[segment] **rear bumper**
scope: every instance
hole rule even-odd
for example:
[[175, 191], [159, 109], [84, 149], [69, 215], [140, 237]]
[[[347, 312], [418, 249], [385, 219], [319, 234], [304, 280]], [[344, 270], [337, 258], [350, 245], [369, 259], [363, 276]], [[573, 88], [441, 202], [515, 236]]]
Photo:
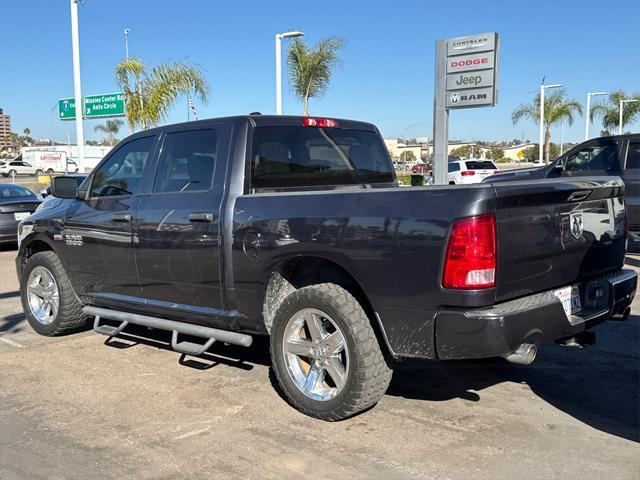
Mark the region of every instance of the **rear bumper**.
[[4, 223], [0, 224], [0, 244], [7, 243], [13, 243], [17, 242], [17, 229], [19, 222], [16, 222], [10, 223]]
[[470, 310], [456, 309], [443, 309], [438, 313], [436, 321], [436, 347], [438, 358], [443, 359], [483, 358], [499, 356], [514, 352], [523, 342], [541, 343], [575, 335], [597, 324], [623, 312], [632, 302], [637, 286], [637, 274], [631, 269], [624, 269], [596, 278], [580, 284], [580, 294], [583, 311], [578, 315], [573, 315], [571, 323], [567, 318], [560, 302], [555, 296], [553, 290], [507, 302], [485, 309]]

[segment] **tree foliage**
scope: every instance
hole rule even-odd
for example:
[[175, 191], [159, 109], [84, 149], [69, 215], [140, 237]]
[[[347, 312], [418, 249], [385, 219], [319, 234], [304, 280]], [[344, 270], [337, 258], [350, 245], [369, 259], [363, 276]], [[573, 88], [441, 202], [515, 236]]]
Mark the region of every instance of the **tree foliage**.
[[473, 156], [473, 158], [479, 159], [482, 153], [481, 148], [477, 145], [463, 145], [465, 146], [458, 147], [452, 150], [450, 154], [451, 155], [461, 158], [461, 159], [470, 158]]
[[117, 119], [115, 120], [107, 120], [105, 125], [98, 125], [94, 127], [94, 131], [101, 131], [107, 134], [107, 144], [111, 146], [116, 145], [117, 141], [116, 134], [117, 136], [121, 126], [125, 123], [121, 120]]
[[196, 67], [179, 62], [172, 62], [154, 67], [148, 73], [146, 65], [138, 58], [133, 57], [123, 61], [116, 66], [116, 79], [123, 92], [127, 109], [127, 117], [129, 125], [132, 129], [136, 128], [145, 129], [160, 122], [165, 119], [170, 108], [180, 95], [197, 95], [203, 103], [206, 103], [209, 91], [209, 86], [201, 71]]
[[399, 161], [404, 162], [413, 162], [417, 161], [416, 155], [415, 155], [413, 151], [409, 150], [404, 150], [399, 156]]
[[489, 151], [485, 153], [485, 158], [498, 161], [504, 158], [504, 149], [499, 146], [491, 146]]
[[[545, 96], [544, 109], [544, 128], [545, 132], [544, 145], [544, 152], [545, 160], [549, 161], [550, 157], [550, 153], [551, 136], [550, 132], [551, 126], [565, 122], [569, 125], [572, 125], [577, 114], [582, 115], [582, 104], [575, 100], [570, 100], [566, 99], [566, 91], [562, 89]], [[540, 94], [537, 94], [532, 103], [519, 105], [512, 113], [512, 121], [514, 125], [525, 119], [530, 120], [539, 125], [540, 113]]]
[[609, 94], [606, 101], [592, 106], [590, 114], [590, 122], [595, 118], [600, 118], [603, 130], [617, 132], [619, 127], [620, 100], [639, 100], [636, 101], [624, 103], [622, 124], [624, 132], [625, 126], [629, 125], [640, 119], [640, 94], [629, 95], [622, 91], [615, 91]]
[[296, 95], [303, 103], [303, 115], [308, 116], [308, 100], [313, 97], [318, 98], [325, 94], [328, 88], [332, 73], [341, 63], [339, 53], [343, 46], [343, 40], [334, 36], [322, 40], [312, 47], [308, 47], [305, 41], [299, 38], [294, 39], [289, 46], [287, 57], [288, 74], [291, 88]]

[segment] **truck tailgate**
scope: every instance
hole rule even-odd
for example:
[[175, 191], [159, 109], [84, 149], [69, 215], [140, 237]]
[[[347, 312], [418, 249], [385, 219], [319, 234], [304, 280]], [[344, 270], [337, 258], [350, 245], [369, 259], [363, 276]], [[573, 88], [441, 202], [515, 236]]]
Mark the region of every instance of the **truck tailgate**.
[[621, 268], [624, 262], [625, 238], [624, 184], [618, 177], [582, 177], [524, 182], [493, 183], [497, 198], [496, 208], [498, 257], [496, 284], [496, 302], [576, 283], [599, 274]]

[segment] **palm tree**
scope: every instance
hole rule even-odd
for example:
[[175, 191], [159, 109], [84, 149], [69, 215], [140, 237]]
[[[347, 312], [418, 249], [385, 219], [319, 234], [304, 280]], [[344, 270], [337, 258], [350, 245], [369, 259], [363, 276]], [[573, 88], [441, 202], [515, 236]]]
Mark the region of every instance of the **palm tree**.
[[621, 91], [615, 91], [610, 93], [606, 102], [600, 103], [593, 106], [590, 113], [591, 122], [595, 116], [601, 119], [603, 130], [612, 131], [617, 131], [619, 127], [620, 100], [639, 100], [637, 101], [625, 103], [623, 110], [622, 128], [624, 132], [624, 127], [631, 124], [640, 118], [640, 94], [628, 95]]
[[30, 135], [30, 130], [29, 128], [25, 128], [23, 131], [23, 132], [26, 138], [27, 137]]
[[309, 98], [322, 96], [327, 91], [332, 72], [341, 62], [338, 54], [344, 43], [340, 38], [330, 37], [319, 42], [311, 48], [307, 47], [306, 43], [298, 38], [292, 41], [288, 50], [287, 63], [290, 82], [292, 90], [303, 102], [303, 114], [308, 117], [308, 104]]
[[[544, 160], [549, 162], [551, 137], [550, 130], [553, 125], [566, 121], [569, 125], [573, 124], [574, 118], [576, 113], [582, 115], [582, 107], [581, 103], [575, 100], [569, 100], [565, 99], [566, 94], [564, 89], [555, 91], [551, 95], [545, 96], [544, 113], [544, 128], [545, 132], [544, 145]], [[515, 109], [512, 114], [512, 121], [514, 125], [524, 118], [530, 119], [538, 125], [540, 117], [540, 95], [537, 94], [532, 104], [522, 104]]]
[[147, 73], [147, 68], [139, 58], [132, 57], [123, 61], [116, 66], [116, 78], [123, 92], [127, 109], [127, 115], [129, 126], [134, 130], [138, 125], [142, 130], [156, 124], [165, 119], [169, 109], [180, 95], [198, 95], [202, 102], [206, 103], [209, 90], [209, 86], [202, 73], [198, 68], [179, 62], [173, 62], [154, 67]]
[[105, 125], [98, 125], [94, 127], [94, 131], [101, 131], [106, 133], [108, 137], [108, 142], [107, 142], [110, 146], [114, 146], [117, 142], [116, 135], [118, 134], [120, 127], [125, 123], [121, 120], [117, 119], [118, 120], [107, 120]]

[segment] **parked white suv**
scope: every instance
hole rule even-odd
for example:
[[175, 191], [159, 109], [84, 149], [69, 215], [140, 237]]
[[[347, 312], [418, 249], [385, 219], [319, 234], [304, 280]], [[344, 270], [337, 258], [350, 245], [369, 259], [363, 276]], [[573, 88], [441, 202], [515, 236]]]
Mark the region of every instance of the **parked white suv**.
[[486, 160], [462, 160], [458, 161], [452, 161], [448, 162], [448, 178], [449, 184], [468, 184], [479, 183], [485, 178], [499, 171], [497, 167], [492, 161]]
[[36, 171], [35, 167], [28, 163], [23, 161], [14, 160], [14, 161], [0, 165], [0, 173], [5, 177], [17, 175], [34, 175]]

